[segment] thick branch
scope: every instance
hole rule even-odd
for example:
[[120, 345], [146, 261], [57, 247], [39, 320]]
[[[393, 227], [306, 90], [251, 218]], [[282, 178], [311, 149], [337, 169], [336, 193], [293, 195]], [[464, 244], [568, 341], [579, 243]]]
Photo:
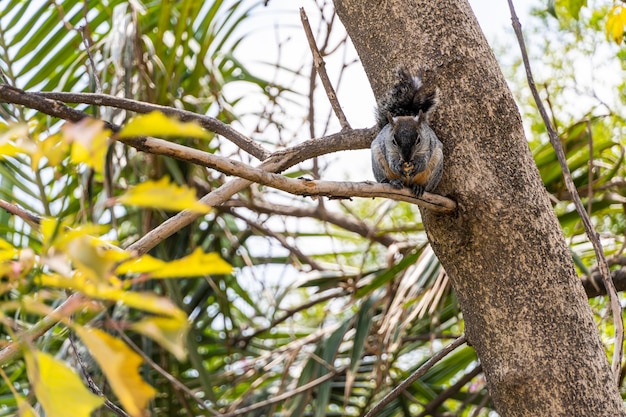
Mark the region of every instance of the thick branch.
[[367, 182], [360, 183], [344, 182], [319, 181], [300, 179], [293, 179], [256, 168], [242, 162], [155, 138], [124, 139], [123, 142], [140, 150], [153, 154], [168, 156], [214, 169], [226, 174], [246, 179], [250, 181], [282, 190], [293, 194], [305, 196], [325, 196], [331, 198], [340, 198], [363, 197], [367, 198], [380, 197], [392, 198], [396, 200], [410, 202], [443, 213], [451, 213], [455, 208], [455, 203], [451, 200], [444, 197], [428, 193], [424, 193], [419, 199], [414, 197], [409, 189], [395, 189], [391, 185]]
[[[605, 295], [607, 294], [603, 279], [601, 273], [595, 273], [590, 277], [584, 277], [581, 281], [582, 283], [588, 298], [592, 298]], [[626, 291], [626, 269], [620, 269], [618, 270], [611, 271], [611, 280], [617, 291]]]

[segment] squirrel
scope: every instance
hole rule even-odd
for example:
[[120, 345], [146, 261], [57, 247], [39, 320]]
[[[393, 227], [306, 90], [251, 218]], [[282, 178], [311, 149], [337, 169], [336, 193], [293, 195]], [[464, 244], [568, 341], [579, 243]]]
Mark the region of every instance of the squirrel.
[[378, 182], [390, 184], [396, 188], [409, 187], [417, 198], [426, 191], [431, 192], [438, 184], [441, 178], [443, 169], [443, 145], [427, 123], [428, 117], [438, 104], [439, 88], [426, 89], [419, 76], [412, 76], [405, 68], [401, 67], [396, 70], [397, 81], [384, 97], [378, 101], [376, 113], [377, 125], [381, 129], [371, 145], [373, 174]]

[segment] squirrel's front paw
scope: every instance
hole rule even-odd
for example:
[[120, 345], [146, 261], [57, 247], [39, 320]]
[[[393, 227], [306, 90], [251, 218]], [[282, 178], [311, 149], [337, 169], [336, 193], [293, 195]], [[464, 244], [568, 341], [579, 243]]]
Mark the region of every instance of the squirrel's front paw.
[[425, 190], [424, 186], [423, 186], [419, 184], [413, 184], [411, 187], [411, 189], [414, 195], [418, 198], [422, 196]]
[[394, 188], [399, 189], [403, 188], [403, 185], [401, 180], [399, 179], [394, 179], [390, 180], [385, 181], [394, 187]]

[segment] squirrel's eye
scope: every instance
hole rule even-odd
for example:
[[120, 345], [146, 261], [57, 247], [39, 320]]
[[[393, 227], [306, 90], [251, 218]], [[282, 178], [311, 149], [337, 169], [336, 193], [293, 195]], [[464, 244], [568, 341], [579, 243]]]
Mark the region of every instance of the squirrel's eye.
[[399, 146], [398, 143], [397, 138], [398, 137], [394, 136], [392, 141], [395, 146]]

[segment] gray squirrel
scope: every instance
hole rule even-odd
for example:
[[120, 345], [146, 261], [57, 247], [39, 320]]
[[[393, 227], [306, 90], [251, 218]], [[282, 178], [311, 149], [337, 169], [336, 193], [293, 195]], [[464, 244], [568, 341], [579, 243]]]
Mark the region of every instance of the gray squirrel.
[[371, 145], [373, 171], [377, 182], [388, 183], [397, 188], [407, 187], [411, 189], [415, 196], [419, 197], [426, 191], [430, 192], [439, 184], [443, 169], [443, 146], [427, 122], [429, 115], [438, 103], [439, 89], [426, 89], [419, 76], [412, 76], [405, 68], [401, 67], [396, 71], [397, 81], [384, 97], [379, 100], [376, 113], [377, 125], [381, 129]]

